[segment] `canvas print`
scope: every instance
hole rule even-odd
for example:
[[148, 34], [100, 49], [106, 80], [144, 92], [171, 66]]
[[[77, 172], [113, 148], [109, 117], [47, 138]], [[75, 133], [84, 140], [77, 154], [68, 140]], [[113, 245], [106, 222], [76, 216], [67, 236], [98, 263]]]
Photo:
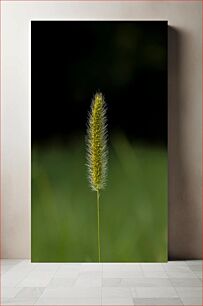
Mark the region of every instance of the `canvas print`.
[[167, 21], [31, 21], [31, 183], [31, 258], [33, 262], [163, 262], [168, 260], [167, 240], [168, 236], [167, 154]]

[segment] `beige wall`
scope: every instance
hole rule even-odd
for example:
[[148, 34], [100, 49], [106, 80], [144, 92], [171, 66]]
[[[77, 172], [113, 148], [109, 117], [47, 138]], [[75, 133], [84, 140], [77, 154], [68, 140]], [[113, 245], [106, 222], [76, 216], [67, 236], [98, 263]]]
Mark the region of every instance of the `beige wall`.
[[30, 112], [29, 89], [29, 21], [33, 19], [127, 19], [135, 20], [152, 19], [168, 20], [169, 24], [169, 150], [169, 257], [174, 258], [201, 258], [201, 252], [201, 2], [161, 1], [97, 2], [88, 2], [66, 1], [62, 2], [22, 1], [3, 1], [2, 7], [2, 139], [2, 258], [30, 258]]

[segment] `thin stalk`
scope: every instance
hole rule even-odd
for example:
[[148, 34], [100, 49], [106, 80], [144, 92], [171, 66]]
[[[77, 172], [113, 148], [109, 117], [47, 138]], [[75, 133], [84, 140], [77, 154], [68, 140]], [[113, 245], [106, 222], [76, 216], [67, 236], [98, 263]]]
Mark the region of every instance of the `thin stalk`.
[[99, 262], [101, 261], [100, 246], [100, 216], [99, 212], [100, 213], [99, 201], [100, 193], [99, 195], [99, 190], [97, 190], [97, 223], [98, 229], [97, 227], [98, 237], [98, 256]]

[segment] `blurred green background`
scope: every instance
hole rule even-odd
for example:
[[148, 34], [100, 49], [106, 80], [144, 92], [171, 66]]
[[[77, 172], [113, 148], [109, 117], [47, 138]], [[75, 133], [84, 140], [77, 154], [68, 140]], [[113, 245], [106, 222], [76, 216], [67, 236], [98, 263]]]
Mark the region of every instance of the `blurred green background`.
[[[108, 183], [106, 188], [101, 194], [101, 210], [100, 214], [101, 230], [101, 261], [106, 262], [124, 262], [167, 261], [167, 174], [167, 153], [163, 148], [144, 145], [137, 143], [130, 143], [124, 135], [120, 134], [112, 138], [109, 155]], [[57, 144], [41, 147], [34, 147], [32, 154], [32, 204], [32, 253], [32, 261], [77, 262], [94, 262], [98, 261], [97, 246], [97, 226], [96, 193], [89, 189], [87, 177], [87, 170], [85, 164], [85, 154], [84, 139], [77, 138], [68, 146]]]

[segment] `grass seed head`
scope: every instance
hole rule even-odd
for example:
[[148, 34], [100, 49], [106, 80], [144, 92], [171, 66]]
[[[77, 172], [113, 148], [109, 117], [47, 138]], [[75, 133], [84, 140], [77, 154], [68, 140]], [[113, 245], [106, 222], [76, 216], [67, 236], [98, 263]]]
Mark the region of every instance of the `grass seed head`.
[[96, 93], [92, 101], [91, 108], [89, 114], [88, 120], [87, 137], [87, 155], [89, 180], [91, 188], [95, 191], [99, 191], [105, 187], [106, 180], [107, 164], [107, 128], [106, 109], [106, 105], [104, 97], [101, 93]]

